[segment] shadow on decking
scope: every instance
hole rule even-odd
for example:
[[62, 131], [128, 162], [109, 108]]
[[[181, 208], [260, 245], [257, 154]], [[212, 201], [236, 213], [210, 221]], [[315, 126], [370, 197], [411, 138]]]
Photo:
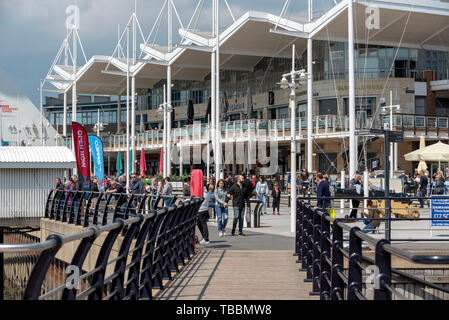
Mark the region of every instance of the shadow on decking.
[[[221, 252], [217, 262], [210, 266], [210, 261], [206, 261], [209, 259], [215, 260], [214, 253], [218, 253], [218, 251], [207, 249], [203, 249], [197, 253], [197, 254], [189, 264], [185, 266], [181, 272], [175, 276], [175, 277], [171, 282], [167, 284], [166, 288], [156, 294], [154, 299], [161, 300], [176, 300], [181, 299], [198, 300], [202, 299], [226, 252], [225, 250], [220, 250]], [[203, 271], [211, 269], [206, 281], [201, 281], [201, 284], [193, 284], [191, 283], [194, 278], [199, 279], [205, 276], [196, 275], [200, 269]], [[192, 289], [188, 292], [184, 292], [187, 288]], [[194, 293], [190, 293], [193, 288]]]

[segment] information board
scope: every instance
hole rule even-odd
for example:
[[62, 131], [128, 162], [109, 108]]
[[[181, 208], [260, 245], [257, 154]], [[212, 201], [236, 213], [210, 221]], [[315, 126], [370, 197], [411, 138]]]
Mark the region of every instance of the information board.
[[[431, 227], [449, 227], [449, 204], [449, 200], [448, 196], [432, 196], [431, 203]], [[434, 219], [448, 219], [448, 220], [432, 220]]]

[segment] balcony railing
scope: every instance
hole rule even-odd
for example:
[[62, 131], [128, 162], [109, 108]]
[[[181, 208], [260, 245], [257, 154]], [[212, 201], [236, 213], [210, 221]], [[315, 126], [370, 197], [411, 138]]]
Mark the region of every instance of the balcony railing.
[[[222, 140], [246, 139], [250, 137], [271, 137], [281, 140], [290, 140], [291, 119], [285, 119], [266, 120], [260, 119], [249, 119], [225, 122], [219, 124]], [[419, 133], [449, 136], [449, 117], [443, 117], [405, 114], [395, 114], [393, 118], [393, 130], [408, 132], [415, 134]], [[323, 137], [349, 133], [349, 116], [321, 115], [313, 117], [312, 134], [316, 137]], [[210, 124], [199, 123], [171, 130], [171, 138], [173, 142], [198, 143], [205, 143], [211, 139]], [[163, 130], [153, 130], [136, 134], [136, 148], [159, 149], [163, 144]], [[389, 115], [380, 115], [375, 117], [356, 117], [356, 130], [373, 129], [381, 129], [391, 122]], [[111, 135], [102, 137], [104, 148], [117, 150], [126, 148], [126, 135]], [[296, 118], [296, 131], [299, 138], [307, 134], [307, 118]], [[66, 138], [63, 142], [61, 138], [57, 144], [71, 147], [71, 140]]]

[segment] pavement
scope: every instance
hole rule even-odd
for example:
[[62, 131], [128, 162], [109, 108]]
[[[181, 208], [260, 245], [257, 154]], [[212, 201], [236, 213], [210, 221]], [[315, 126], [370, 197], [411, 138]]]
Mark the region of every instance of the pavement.
[[[226, 230], [227, 236], [223, 237], [218, 237], [217, 223], [215, 219], [211, 218], [208, 223], [209, 228], [210, 244], [206, 245], [207, 247], [220, 249], [259, 250], [293, 250], [295, 233], [290, 231], [290, 208], [286, 206], [282, 206], [280, 211], [281, 215], [272, 215], [271, 208], [268, 208], [268, 214], [261, 216], [261, 228], [250, 228], [244, 227], [244, 233], [248, 235], [247, 237], [239, 236], [231, 237], [231, 232], [233, 217], [232, 207], [230, 212]], [[392, 242], [404, 248], [410, 248], [425, 250], [440, 250], [449, 249], [449, 227], [442, 228], [438, 227], [431, 228], [430, 224], [430, 220], [424, 221], [418, 221], [392, 221]], [[339, 201], [335, 204], [336, 218], [343, 218], [351, 212], [348, 203], [341, 212]], [[385, 223], [381, 222], [378, 234], [370, 233], [369, 235], [375, 238], [386, 238]], [[430, 208], [426, 207], [420, 210], [420, 218], [430, 218]], [[365, 226], [362, 220], [348, 224], [352, 226], [358, 226], [361, 230]], [[349, 234], [345, 231], [344, 238], [349, 238]], [[200, 235], [198, 239], [203, 239]]]

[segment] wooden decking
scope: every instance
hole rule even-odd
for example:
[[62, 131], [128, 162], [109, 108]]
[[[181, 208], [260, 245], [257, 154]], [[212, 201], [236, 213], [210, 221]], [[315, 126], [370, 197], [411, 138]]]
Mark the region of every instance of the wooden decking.
[[155, 299], [166, 300], [237, 300], [241, 299], [250, 300], [308, 300], [317, 298], [309, 295], [312, 283], [304, 282], [305, 273], [298, 271], [300, 265], [295, 262], [296, 258], [291, 250], [226, 250], [202, 248], [191, 262], [161, 291], [156, 294]]

